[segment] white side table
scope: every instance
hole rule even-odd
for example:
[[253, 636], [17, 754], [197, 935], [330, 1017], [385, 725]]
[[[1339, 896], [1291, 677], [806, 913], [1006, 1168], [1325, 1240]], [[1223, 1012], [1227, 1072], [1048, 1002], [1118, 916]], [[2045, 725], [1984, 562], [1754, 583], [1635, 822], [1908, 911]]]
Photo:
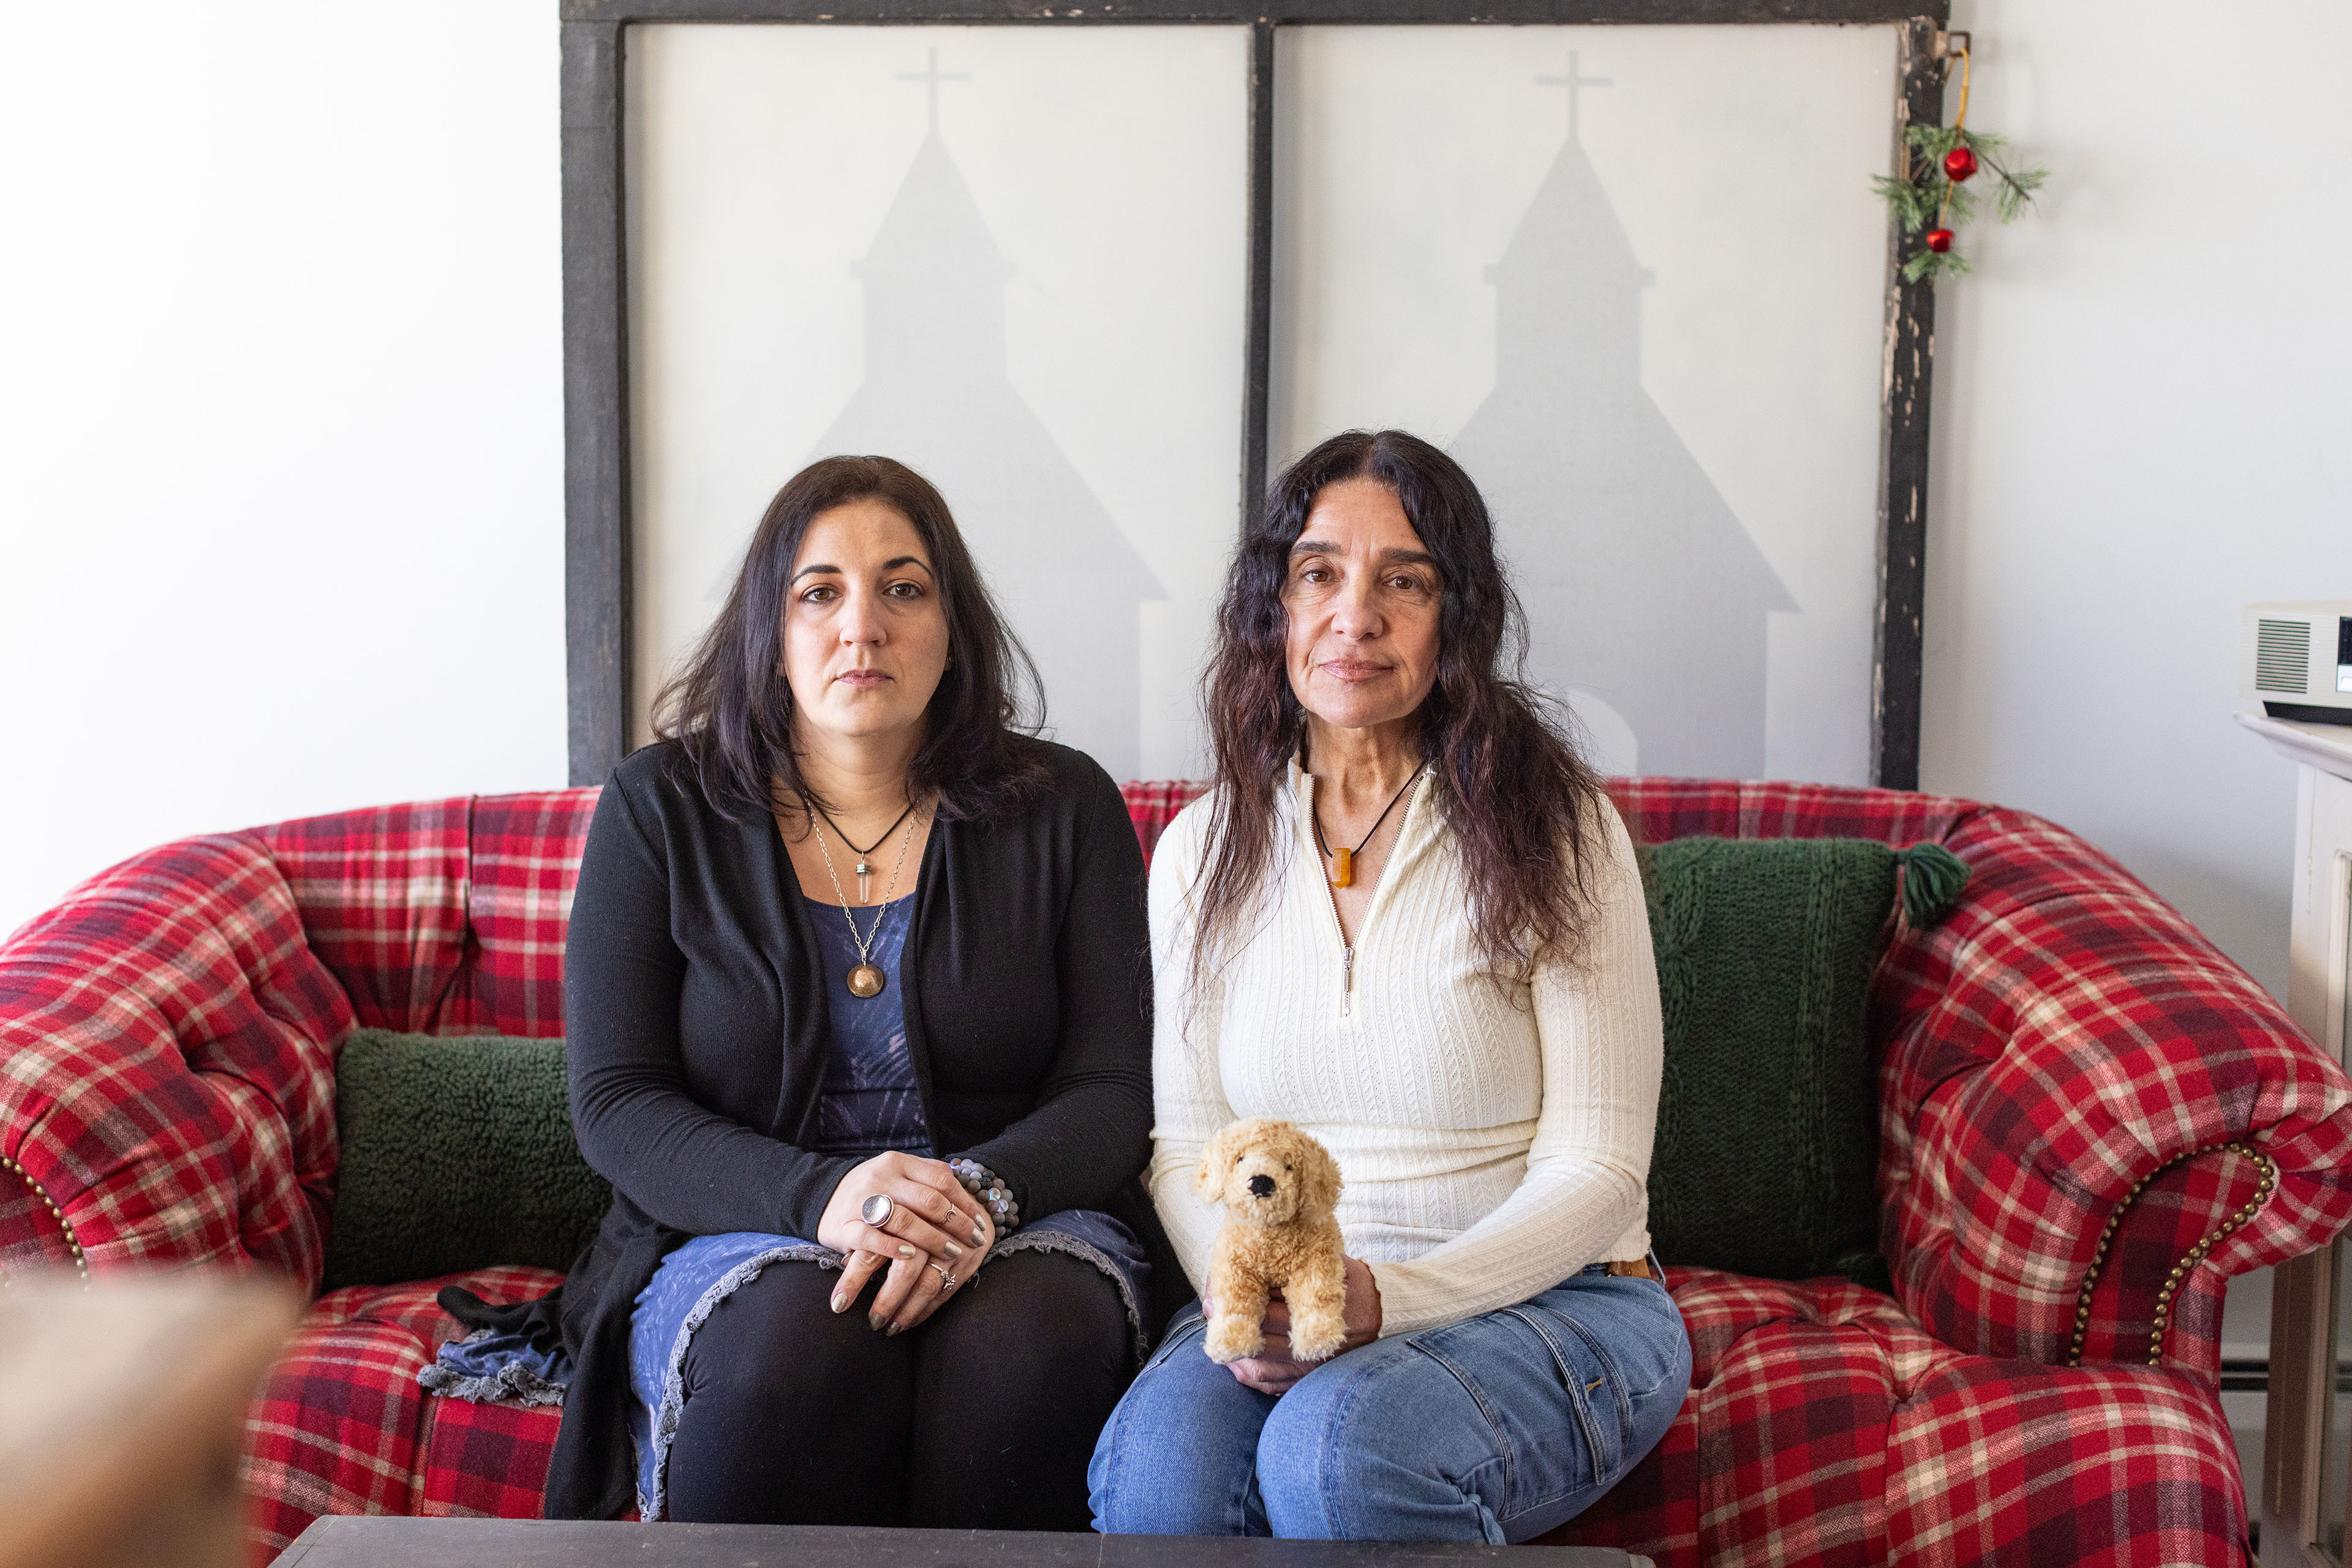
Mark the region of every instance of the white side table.
[[[2337, 1568], [2346, 1562], [2347, 1510], [2352, 1509], [2352, 1391], [2342, 1373], [2352, 1366], [2352, 1246], [2341, 1240], [2277, 1268], [2273, 1286], [2262, 1499], [2261, 1560], [2265, 1568]], [[2292, 910], [2289, 1012], [2337, 1060], [2345, 1061], [2347, 1032], [2347, 944], [2352, 944], [2352, 727], [2280, 721], [2241, 711], [2236, 719], [2298, 765], [2297, 822]]]

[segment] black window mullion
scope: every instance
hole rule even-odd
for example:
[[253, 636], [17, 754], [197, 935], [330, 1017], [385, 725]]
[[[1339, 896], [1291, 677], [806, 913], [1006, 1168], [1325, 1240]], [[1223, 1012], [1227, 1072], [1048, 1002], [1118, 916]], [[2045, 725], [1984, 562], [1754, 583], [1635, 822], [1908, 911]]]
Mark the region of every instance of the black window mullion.
[[1275, 112], [1275, 24], [1264, 17], [1252, 21], [1247, 140], [1247, 270], [1240, 511], [1240, 526], [1245, 532], [1262, 503], [1268, 479], [1269, 406], [1274, 184], [1273, 163]]

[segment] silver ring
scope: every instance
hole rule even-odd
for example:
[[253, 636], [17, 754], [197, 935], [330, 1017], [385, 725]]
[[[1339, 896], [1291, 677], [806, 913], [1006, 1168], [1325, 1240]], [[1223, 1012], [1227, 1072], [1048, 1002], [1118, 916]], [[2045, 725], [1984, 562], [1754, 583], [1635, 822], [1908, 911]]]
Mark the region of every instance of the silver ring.
[[876, 1194], [865, 1200], [861, 1206], [860, 1214], [865, 1222], [877, 1229], [884, 1227], [897, 1207], [894, 1200], [887, 1194]]
[[932, 1261], [929, 1265], [940, 1277], [942, 1281], [941, 1295], [951, 1293], [957, 1287], [958, 1282], [949, 1269]]

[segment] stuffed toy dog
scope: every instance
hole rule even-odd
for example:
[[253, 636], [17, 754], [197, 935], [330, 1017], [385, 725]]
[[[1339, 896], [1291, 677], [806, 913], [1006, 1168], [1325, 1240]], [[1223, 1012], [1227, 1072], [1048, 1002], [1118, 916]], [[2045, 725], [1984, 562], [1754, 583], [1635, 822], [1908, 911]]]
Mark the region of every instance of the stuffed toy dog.
[[1341, 1234], [1333, 1213], [1343, 1185], [1337, 1163], [1318, 1142], [1289, 1121], [1259, 1118], [1233, 1122], [1215, 1134], [1205, 1148], [1196, 1184], [1203, 1195], [1225, 1207], [1225, 1218], [1213, 1245], [1206, 1292], [1216, 1305], [1204, 1344], [1209, 1358], [1220, 1364], [1255, 1355], [1265, 1347], [1261, 1326], [1273, 1290], [1280, 1289], [1288, 1307], [1292, 1352], [1300, 1361], [1320, 1361], [1336, 1353], [1345, 1342], [1345, 1263]]

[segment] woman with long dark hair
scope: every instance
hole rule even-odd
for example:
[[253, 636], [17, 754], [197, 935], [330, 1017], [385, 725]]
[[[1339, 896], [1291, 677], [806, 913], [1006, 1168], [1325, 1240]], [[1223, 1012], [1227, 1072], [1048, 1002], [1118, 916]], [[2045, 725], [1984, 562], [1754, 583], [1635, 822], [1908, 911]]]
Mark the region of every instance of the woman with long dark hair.
[[1089, 1471], [1097, 1524], [1104, 1531], [1519, 1542], [1557, 1526], [1600, 1496], [1662, 1437], [1687, 1391], [1690, 1346], [1647, 1240], [1644, 1194], [1663, 1062], [1660, 997], [1630, 837], [1595, 778], [1516, 673], [1525, 639], [1483, 500], [1466, 473], [1433, 446], [1395, 431], [1328, 440], [1283, 474], [1232, 563], [1204, 690], [1217, 776], [1161, 838], [1150, 879], [1157, 1002], [1153, 1197], [1187, 1275], [1200, 1288], [1220, 1215], [1192, 1183], [1209, 1139], [1236, 1118], [1283, 1118], [1318, 1136], [1341, 1166], [1347, 1335], [1340, 1351], [1316, 1364], [1291, 1356], [1283, 1305], [1266, 1310], [1262, 1353], [1222, 1366], [1204, 1354], [1206, 1301], [1181, 1313], [1104, 1430]]
[[1139, 1178], [1148, 1154], [1150, 1011], [1143, 862], [1118, 788], [1087, 756], [1024, 733], [1014, 677], [1026, 668], [936, 489], [887, 458], [820, 460], [788, 481], [767, 510], [719, 619], [656, 705], [660, 741], [625, 760], [602, 795], [585, 846], [564, 953], [571, 1099], [582, 1151], [614, 1188], [612, 1209], [562, 1293], [562, 1341], [573, 1362], [546, 1502], [550, 1517], [611, 1517], [634, 1500], [648, 1519], [1083, 1530], [1087, 1453], [1139, 1355], [1146, 1248], [1159, 1235]]

